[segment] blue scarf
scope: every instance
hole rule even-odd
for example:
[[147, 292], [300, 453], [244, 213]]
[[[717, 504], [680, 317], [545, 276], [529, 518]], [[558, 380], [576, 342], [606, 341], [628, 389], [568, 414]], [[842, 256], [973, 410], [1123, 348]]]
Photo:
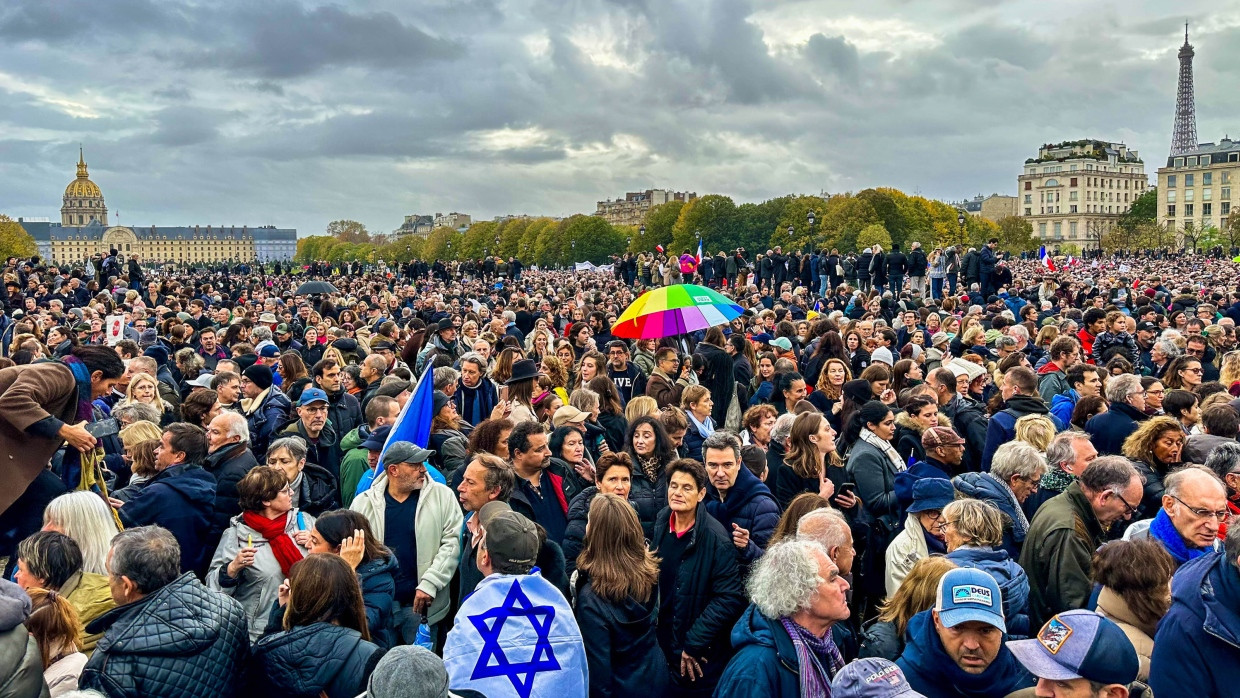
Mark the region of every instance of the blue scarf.
[[91, 373], [86, 365], [75, 356], [69, 355], [60, 360], [70, 368], [74, 376], [78, 391], [77, 410], [77, 420], [82, 421], [93, 421], [93, 417], [91, 393]]
[[1178, 566], [1203, 555], [1211, 551], [1206, 549], [1192, 548], [1186, 545], [1179, 533], [1175, 528], [1165, 510], [1160, 508], [1158, 513], [1151, 523], [1149, 530], [1150, 536], [1158, 540], [1176, 561]]

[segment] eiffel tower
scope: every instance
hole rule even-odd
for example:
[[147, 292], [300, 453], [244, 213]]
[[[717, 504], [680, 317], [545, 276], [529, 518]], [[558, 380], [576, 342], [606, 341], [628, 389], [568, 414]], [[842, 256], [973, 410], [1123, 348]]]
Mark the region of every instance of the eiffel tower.
[[1188, 23], [1185, 24], [1185, 41], [1178, 54], [1180, 67], [1178, 81], [1176, 111], [1170, 155], [1174, 156], [1195, 150], [1198, 144], [1195, 120], [1195, 107], [1192, 64], [1195, 53], [1188, 41]]

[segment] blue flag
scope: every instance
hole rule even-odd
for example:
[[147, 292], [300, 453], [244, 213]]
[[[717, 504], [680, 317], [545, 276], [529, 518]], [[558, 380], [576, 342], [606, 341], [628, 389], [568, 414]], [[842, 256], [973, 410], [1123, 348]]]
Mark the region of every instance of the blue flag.
[[390, 431], [380, 456], [380, 463], [388, 447], [395, 442], [406, 441], [422, 448], [428, 447], [433, 415], [433, 370], [427, 369], [419, 379], [411, 397], [402, 409]]

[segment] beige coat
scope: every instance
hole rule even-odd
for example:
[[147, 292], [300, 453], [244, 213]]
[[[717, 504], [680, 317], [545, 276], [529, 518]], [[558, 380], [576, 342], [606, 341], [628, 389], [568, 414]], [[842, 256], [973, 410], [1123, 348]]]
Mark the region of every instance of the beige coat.
[[1139, 660], [1138, 681], [1149, 681], [1150, 661], [1154, 645], [1153, 637], [1155, 633], [1156, 627], [1144, 627], [1129, 608], [1124, 600], [1116, 593], [1105, 586], [1100, 592], [1096, 609], [1099, 614], [1115, 622], [1123, 631], [1133, 645]]
[[20, 497], [48, 463], [64, 441], [59, 438], [38, 438], [24, 432], [28, 427], [50, 416], [70, 424], [77, 424], [77, 386], [72, 372], [66, 364], [49, 362], [16, 366], [0, 370], [0, 480], [6, 484], [0, 488], [0, 513], [4, 511]]
[[917, 561], [929, 556], [929, 550], [924, 537], [922, 526], [914, 513], [908, 513], [904, 527], [887, 548], [885, 568], [885, 586], [887, 598], [891, 598]]
[[[449, 610], [449, 585], [458, 565], [463, 517], [457, 498], [451, 488], [433, 481], [428, 477], [417, 502], [414, 525], [417, 555], [418, 589], [430, 595], [433, 600], [427, 612], [427, 623], [434, 624], [445, 618]], [[376, 538], [384, 541], [387, 479], [386, 471], [382, 471], [375, 479], [371, 487], [356, 497], [350, 508], [366, 517]]]

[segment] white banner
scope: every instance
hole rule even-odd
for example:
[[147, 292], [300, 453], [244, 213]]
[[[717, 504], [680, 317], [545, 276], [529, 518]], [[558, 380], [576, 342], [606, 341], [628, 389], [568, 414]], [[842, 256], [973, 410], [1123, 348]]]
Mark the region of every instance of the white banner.
[[105, 323], [106, 331], [106, 341], [109, 346], [114, 346], [124, 338], [124, 315], [107, 316]]

